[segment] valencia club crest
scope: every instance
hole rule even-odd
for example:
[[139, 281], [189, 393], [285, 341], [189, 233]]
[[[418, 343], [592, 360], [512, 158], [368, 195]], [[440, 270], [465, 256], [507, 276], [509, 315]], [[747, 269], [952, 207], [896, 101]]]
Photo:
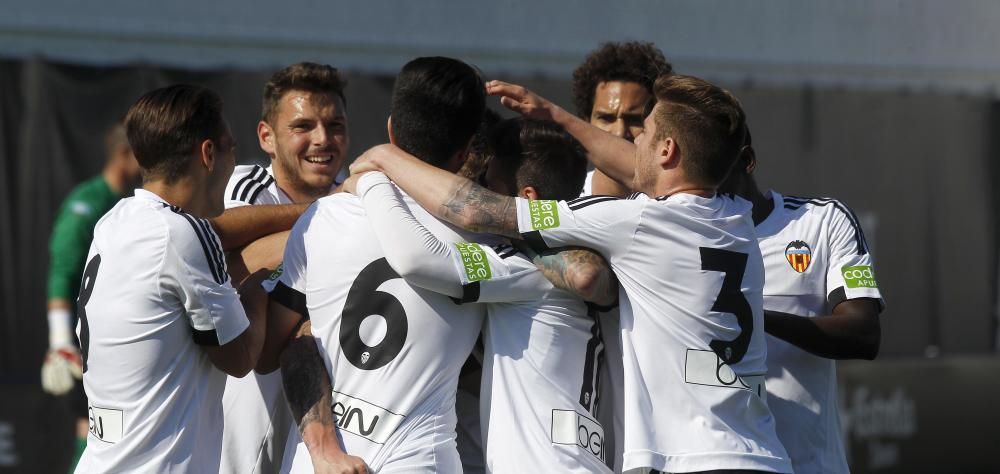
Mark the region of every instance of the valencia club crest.
[[785, 251], [786, 259], [794, 270], [799, 273], [804, 273], [809, 266], [811, 259], [811, 249], [806, 243], [800, 240], [796, 240], [789, 243]]

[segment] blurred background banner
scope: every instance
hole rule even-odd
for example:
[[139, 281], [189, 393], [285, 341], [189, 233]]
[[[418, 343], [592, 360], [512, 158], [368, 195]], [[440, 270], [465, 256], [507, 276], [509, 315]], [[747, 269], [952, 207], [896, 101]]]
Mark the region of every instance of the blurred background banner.
[[[303, 60], [328, 63], [348, 72], [347, 98], [351, 141], [350, 158], [383, 141], [393, 75], [406, 61], [420, 55], [455, 56], [478, 66], [486, 77], [517, 81], [571, 109], [570, 76], [584, 56], [603, 42], [635, 39], [656, 42], [679, 73], [703, 76], [732, 90], [743, 101], [754, 137], [760, 184], [791, 195], [837, 197], [857, 211], [875, 256], [877, 276], [888, 306], [882, 317], [883, 348], [876, 363], [844, 364], [841, 371], [852, 467], [859, 472], [902, 472], [937, 445], [941, 457], [959, 445], [947, 441], [956, 435], [1000, 446], [1000, 434], [981, 423], [951, 425], [956, 420], [930, 414], [953, 412], [972, 416], [972, 407], [998, 414], [984, 396], [996, 397], [995, 373], [998, 245], [1000, 94], [1000, 4], [986, 1], [837, 2], [818, 5], [800, 2], [655, 1], [415, 2], [320, 2], [293, 0], [279, 4], [231, 0], [154, 2], [52, 0], [0, 3], [0, 292], [0, 472], [57, 472], [63, 460], [27, 449], [40, 439], [72, 443], [60, 424], [59, 404], [38, 389], [38, 371], [46, 349], [45, 290], [48, 238], [58, 205], [75, 184], [99, 172], [103, 163], [102, 134], [142, 92], [173, 82], [207, 85], [222, 95], [241, 163], [266, 162], [255, 134], [264, 82], [279, 67]], [[869, 436], [875, 429], [857, 431], [872, 400], [905, 414], [912, 404], [918, 413], [913, 434], [907, 424], [889, 427], [891, 435], [914, 434], [920, 442], [900, 441], [896, 451]], [[981, 462], [964, 472], [988, 471]]]

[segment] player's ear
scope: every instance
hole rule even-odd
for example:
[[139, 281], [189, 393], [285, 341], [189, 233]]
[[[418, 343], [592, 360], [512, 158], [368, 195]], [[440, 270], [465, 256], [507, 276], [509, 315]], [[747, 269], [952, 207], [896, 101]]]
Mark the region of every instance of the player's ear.
[[392, 130], [392, 119], [391, 114], [387, 119], [387, 132], [390, 144], [396, 145], [396, 141]]
[[526, 186], [522, 188], [518, 194], [518, 196], [529, 200], [538, 200], [539, 198], [538, 194], [535, 188], [531, 186]]
[[747, 175], [752, 175], [756, 167], [757, 162], [755, 152], [752, 146], [746, 145], [741, 151], [741, 159], [745, 161], [745, 170]]
[[267, 122], [262, 120], [258, 123], [257, 132], [260, 148], [266, 153], [273, 156], [276, 151], [274, 140], [274, 130]]
[[213, 170], [215, 165], [215, 158], [214, 154], [216, 150], [216, 146], [212, 140], [208, 139], [202, 141], [199, 147], [199, 163], [207, 169], [210, 174]]
[[664, 169], [668, 169], [678, 165], [680, 158], [680, 151], [677, 142], [672, 137], [667, 137], [656, 145], [656, 154], [654, 158], [659, 166]]

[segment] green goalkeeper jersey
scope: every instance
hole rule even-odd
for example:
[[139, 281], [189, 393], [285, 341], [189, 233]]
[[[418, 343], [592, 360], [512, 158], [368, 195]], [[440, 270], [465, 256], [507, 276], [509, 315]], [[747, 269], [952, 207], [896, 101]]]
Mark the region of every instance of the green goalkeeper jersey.
[[77, 295], [84, 264], [93, 236], [94, 228], [99, 219], [117, 203], [121, 197], [111, 189], [102, 176], [98, 175], [76, 186], [62, 203], [54, 223], [50, 243], [50, 267], [48, 277], [48, 299], [63, 299], [73, 302]]

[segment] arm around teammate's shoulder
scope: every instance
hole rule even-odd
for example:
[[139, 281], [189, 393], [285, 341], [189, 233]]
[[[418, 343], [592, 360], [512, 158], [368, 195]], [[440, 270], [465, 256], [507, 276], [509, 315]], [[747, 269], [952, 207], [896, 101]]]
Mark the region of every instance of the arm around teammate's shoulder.
[[581, 248], [561, 248], [537, 253], [522, 243], [518, 246], [521, 251], [532, 258], [533, 263], [554, 286], [575, 294], [583, 300], [604, 307], [614, 306], [618, 296], [618, 281], [606, 260], [599, 254], [589, 249]]

